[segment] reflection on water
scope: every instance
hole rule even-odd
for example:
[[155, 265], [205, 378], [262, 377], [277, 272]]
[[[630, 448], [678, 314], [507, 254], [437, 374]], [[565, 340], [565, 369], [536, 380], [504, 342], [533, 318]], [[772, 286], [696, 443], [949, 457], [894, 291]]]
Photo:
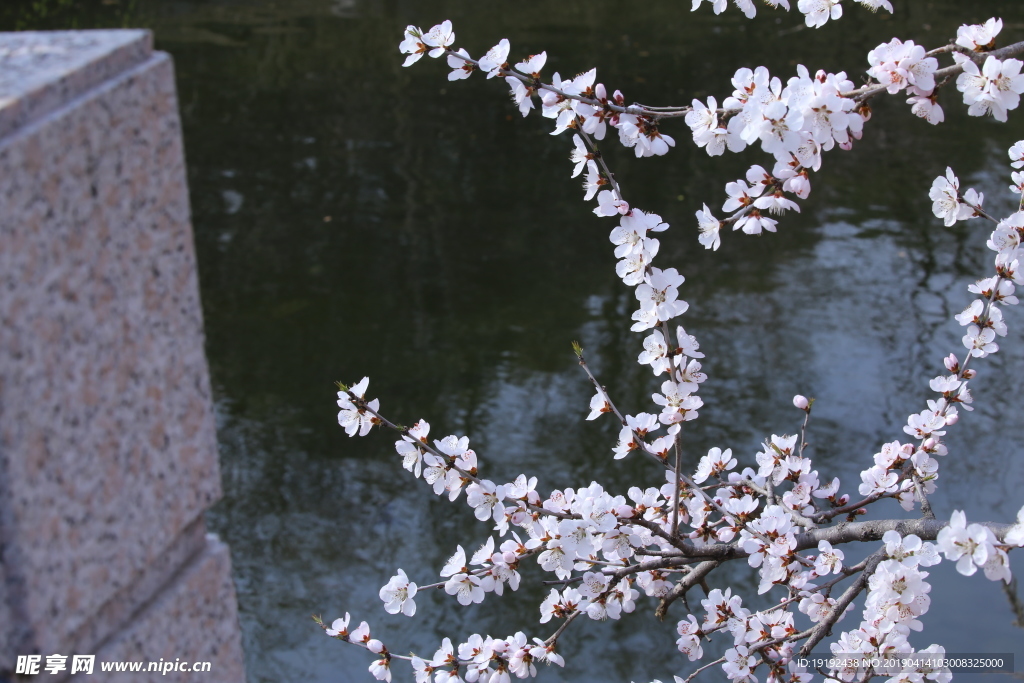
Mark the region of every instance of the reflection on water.
[[[475, 548], [487, 535], [463, 504], [449, 505], [403, 476], [387, 434], [349, 440], [335, 422], [333, 381], [371, 376], [370, 392], [397, 421], [429, 420], [434, 434], [468, 433], [490, 479], [506, 480], [521, 472], [540, 475], [542, 491], [597, 480], [621, 494], [629, 485], [656, 483], [657, 473], [640, 461], [612, 461], [613, 425], [582, 422], [591, 392], [570, 351], [569, 341], [580, 339], [601, 379], [631, 413], [644, 409], [659, 381], [633, 362], [642, 337], [627, 331], [633, 295], [614, 276], [608, 222], [593, 218], [569, 175], [568, 138], [551, 138], [536, 114], [523, 121], [495, 81], [446, 82], [444, 65], [428, 59], [404, 71], [397, 48], [403, 26], [452, 19], [460, 42], [476, 54], [506, 36], [518, 55], [548, 49], [550, 69], [572, 74], [597, 65], [601, 80], [642, 102], [677, 103], [714, 93], [720, 100], [736, 67], [763, 64], [787, 78], [797, 63], [860, 74], [869, 48], [896, 35], [933, 45], [945, 41], [960, 23], [1002, 15], [1006, 41], [1024, 39], [1024, 7], [1013, 0], [988, 2], [980, 15], [954, 1], [904, 2], [893, 18], [851, 7], [840, 23], [803, 31], [798, 16], [765, 13], [755, 21], [679, 7], [646, 8], [605, 0], [499, 4], [396, 0], [19, 2], [0, 9], [5, 27], [140, 25], [154, 28], [158, 47], [174, 54], [184, 122], [210, 361], [217, 395], [225, 498], [210, 514], [210, 523], [232, 546], [250, 681], [366, 681], [366, 653], [325, 639], [308, 616], [368, 618], [393, 651], [432, 654], [442, 634], [529, 632], [533, 636], [545, 575], [528, 567], [520, 594], [462, 610], [443, 594], [420, 596], [417, 620], [383, 614], [376, 592], [401, 565], [417, 583], [430, 583], [457, 542]], [[854, 478], [881, 443], [901, 437], [905, 415], [921, 409], [943, 355], [961, 346], [953, 315], [971, 301], [965, 286], [991, 268], [981, 223], [944, 228], [931, 214], [927, 189], [949, 163], [1001, 213], [1011, 210], [1005, 149], [1022, 134], [1020, 111], [1006, 125], [970, 120], [947, 91], [947, 124], [934, 129], [911, 116], [902, 102], [879, 102], [865, 139], [852, 153], [831, 152], [801, 215], [786, 217], [779, 234], [759, 239], [730, 234], [714, 255], [697, 246], [694, 210], [721, 205], [724, 184], [760, 155], [710, 159], [688, 144], [682, 123], [669, 130], [681, 143], [668, 157], [638, 162], [615, 148], [608, 155], [634, 204], [661, 214], [673, 227], [662, 239], [661, 265], [676, 265], [688, 278], [681, 295], [692, 304], [682, 322], [707, 352], [706, 408], [687, 436], [692, 461], [712, 446], [729, 447], [749, 464], [763, 437], [796, 429], [799, 416], [788, 401], [797, 392], [818, 397], [811, 435], [819, 472]], [[953, 429], [944, 470], [937, 510], [967, 509], [969, 519], [1010, 519], [1024, 502], [1018, 377], [1024, 376], [1023, 320], [1009, 310], [1010, 335], [999, 354], [979, 365], [975, 410]], [[691, 670], [674, 649], [674, 629], [653, 619], [653, 604], [643, 601], [630, 619], [578, 628], [564, 639], [566, 659], [594, 664], [541, 672], [546, 681], [645, 681]], [[1015, 614], [999, 586], [942, 565], [934, 570], [935, 598], [920, 645], [938, 642], [958, 651], [1024, 651]], [[739, 567], [711, 581], [754, 586], [751, 574]]]

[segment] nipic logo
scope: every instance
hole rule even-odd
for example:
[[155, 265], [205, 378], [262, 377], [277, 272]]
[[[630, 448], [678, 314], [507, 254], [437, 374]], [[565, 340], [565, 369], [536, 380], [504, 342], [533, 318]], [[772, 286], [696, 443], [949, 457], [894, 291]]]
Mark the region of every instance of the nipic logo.
[[[68, 656], [57, 654], [52, 654], [45, 657], [45, 665], [42, 664], [43, 655], [21, 655], [17, 657], [15, 674], [36, 675], [41, 673], [41, 668], [45, 673], [54, 674], [67, 670], [67, 664]], [[94, 669], [95, 655], [72, 655], [70, 673], [73, 674], [77, 673], [92, 674]]]

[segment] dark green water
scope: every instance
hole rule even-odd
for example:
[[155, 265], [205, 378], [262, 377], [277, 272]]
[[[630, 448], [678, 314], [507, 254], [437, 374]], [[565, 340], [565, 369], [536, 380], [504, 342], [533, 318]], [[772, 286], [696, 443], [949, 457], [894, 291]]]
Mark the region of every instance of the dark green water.
[[[894, 17], [848, 6], [846, 18], [816, 31], [802, 29], [799, 15], [764, 12], [751, 23], [733, 9], [718, 18], [685, 2], [641, 5], [603, 0], [499, 4], [424, 0], [160, 1], [5, 0], [0, 15], [2, 29], [143, 26], [155, 30], [157, 47], [174, 55], [185, 133], [210, 363], [217, 400], [225, 499], [210, 512], [209, 525], [231, 544], [250, 681], [368, 681], [366, 652], [324, 638], [308, 616], [367, 618], [392, 651], [431, 655], [443, 634], [462, 639], [474, 632], [548, 634], [536, 624], [545, 575], [530, 568], [518, 593], [465, 609], [443, 594], [419, 597], [416, 620], [384, 614], [376, 592], [401, 565], [417, 583], [430, 583], [457, 542], [475, 548], [487, 535], [465, 504], [440, 501], [400, 469], [389, 434], [350, 440], [336, 424], [333, 381], [371, 377], [370, 392], [395, 421], [429, 420], [436, 435], [468, 434], [488, 477], [502, 482], [521, 472], [540, 476], [540, 491], [597, 480], [616, 491], [657, 482], [657, 473], [638, 460], [612, 461], [613, 425], [582, 422], [591, 392], [570, 351], [570, 340], [580, 339], [602, 381], [631, 413], [645, 409], [658, 380], [634, 362], [642, 337], [627, 331], [634, 298], [614, 274], [609, 220], [592, 217], [567, 164], [569, 137], [552, 138], [549, 120], [518, 116], [499, 81], [447, 82], [444, 64], [427, 59], [405, 70], [397, 48], [404, 25], [453, 20], [459, 43], [477, 55], [505, 36], [518, 56], [548, 50], [550, 70], [573, 74], [596, 65], [600, 79], [633, 101], [670, 105], [728, 92], [736, 68], [763, 64], [785, 80], [799, 63], [861, 76], [869, 49], [895, 35], [933, 46], [946, 42], [960, 23], [1004, 17], [1003, 43], [1024, 39], [1024, 6], [1015, 0], [973, 2], [900, 0]], [[911, 115], [901, 98], [879, 102], [864, 139], [852, 152], [830, 152], [802, 214], [786, 217], [778, 234], [758, 239], [730, 233], [716, 254], [698, 246], [694, 210], [722, 206], [724, 184], [764, 157], [757, 151], [712, 160], [691, 145], [683, 123], [665, 126], [680, 144], [668, 157], [640, 161], [610, 144], [610, 161], [633, 205], [661, 214], [674, 227], [662, 236], [661, 267], [676, 266], [688, 277], [680, 295], [692, 305], [682, 321], [707, 354], [702, 417], [687, 430], [693, 462], [711, 446], [729, 447], [748, 464], [764, 436], [796, 430], [800, 416], [788, 401], [797, 392], [817, 397], [810, 439], [822, 478], [838, 474], [851, 492], [880, 443], [900, 438], [907, 413], [922, 410], [943, 355], [962, 349], [953, 316], [972, 300], [965, 286], [992, 269], [986, 226], [978, 221], [946, 228], [931, 213], [928, 187], [947, 165], [988, 196], [989, 209], [1003, 216], [1012, 209], [1006, 148], [1024, 136], [1024, 111], [1012, 112], [1008, 125], [968, 118], [956, 92], [942, 94], [948, 122], [934, 129]], [[980, 363], [975, 406], [951, 431], [935, 505], [940, 516], [965, 508], [969, 519], [1009, 521], [1024, 502], [1020, 381], [1024, 374], [1023, 319], [1011, 308], [1002, 352]], [[567, 669], [542, 671], [540, 681], [645, 682], [692, 670], [674, 649], [674, 623], [657, 623], [646, 599], [623, 622], [581, 623], [563, 638]], [[915, 644], [941, 643], [951, 652], [1015, 652], [1024, 670], [1024, 637], [1002, 589], [981, 577], [962, 578], [945, 562], [932, 572], [933, 604]], [[711, 581], [754, 589], [753, 575], [741, 568]], [[412, 680], [398, 663], [395, 680]]]

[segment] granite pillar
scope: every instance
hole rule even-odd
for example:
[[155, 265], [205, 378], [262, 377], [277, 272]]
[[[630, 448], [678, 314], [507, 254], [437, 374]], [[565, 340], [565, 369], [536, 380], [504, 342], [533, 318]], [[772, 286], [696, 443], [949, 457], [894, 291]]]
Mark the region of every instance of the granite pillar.
[[[151, 34], [141, 30], [0, 34], [0, 679], [23, 680], [13, 673], [18, 655], [68, 655], [68, 669], [42, 678], [57, 681], [69, 677], [71, 655], [96, 655], [96, 672], [74, 680], [121, 680], [98, 670], [102, 661], [178, 659], [212, 662], [206, 679], [225, 683], [245, 680], [228, 548], [204, 530], [203, 513], [222, 495], [179, 118], [171, 57], [152, 50]], [[125, 674], [125, 680], [196, 681], [195, 674]]]

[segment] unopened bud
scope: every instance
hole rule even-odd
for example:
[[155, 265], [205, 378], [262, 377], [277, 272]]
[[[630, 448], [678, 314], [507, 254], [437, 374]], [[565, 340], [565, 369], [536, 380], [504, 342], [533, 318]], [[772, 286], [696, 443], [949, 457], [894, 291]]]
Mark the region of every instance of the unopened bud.
[[627, 505], [623, 505], [616, 508], [615, 512], [617, 517], [624, 518], [631, 518], [634, 514], [634, 510], [631, 506]]
[[959, 372], [959, 363], [955, 355], [951, 353], [949, 356], [944, 359], [944, 364], [948, 371], [955, 374]]
[[969, 380], [975, 378], [977, 375], [977, 371], [973, 369], [965, 369], [962, 374], [963, 379]]
[[806, 411], [809, 409], [809, 403], [808, 399], [804, 396], [798, 394], [793, 397], [793, 403], [796, 408]]
[[867, 513], [867, 509], [865, 508], [859, 508], [852, 513], [855, 515], [866, 515]]
[[952, 425], [956, 424], [959, 418], [959, 414], [950, 414], [945, 417], [945, 421], [946, 425]]
[[924, 441], [922, 445], [924, 450], [929, 451], [933, 450], [937, 443], [936, 439], [929, 437]]
[[511, 551], [507, 551], [502, 554], [502, 558], [505, 564], [510, 564], [514, 563], [517, 559], [517, 554]]
[[375, 654], [379, 654], [385, 650], [384, 646], [382, 642], [376, 639], [370, 639], [366, 644], [367, 649]]
[[844, 494], [837, 500], [838, 506], [843, 506], [849, 503], [850, 499], [850, 494]]

